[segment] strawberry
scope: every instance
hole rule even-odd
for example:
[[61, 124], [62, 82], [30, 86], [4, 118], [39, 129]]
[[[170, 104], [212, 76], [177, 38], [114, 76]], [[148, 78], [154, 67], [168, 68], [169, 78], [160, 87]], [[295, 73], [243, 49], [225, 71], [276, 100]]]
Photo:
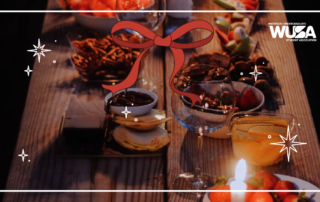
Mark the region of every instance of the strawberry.
[[[273, 189], [276, 190], [296, 190], [296, 189], [295, 185], [291, 182], [290, 181], [280, 180], [282, 181], [278, 181], [276, 185], [275, 185]], [[277, 194], [280, 199], [283, 200], [287, 197], [286, 196], [290, 194], [289, 192], [275, 192], [273, 193]], [[296, 192], [295, 194], [297, 194]]]
[[[255, 192], [246, 192], [245, 195], [245, 202], [249, 202], [250, 200], [250, 199], [254, 193]], [[245, 190], [254, 190], [257, 189], [253, 186], [247, 183], [247, 189]]]
[[234, 40], [234, 30], [233, 30], [229, 32], [228, 37], [229, 41]]
[[[211, 202], [231, 202], [231, 193], [229, 192], [209, 192], [209, 198]], [[212, 188], [210, 189], [212, 190], [230, 190], [230, 186], [228, 185], [218, 185], [220, 186], [216, 186]]]
[[228, 37], [225, 33], [218, 29], [214, 30], [216, 31], [217, 35], [221, 42], [221, 43], [226, 44], [229, 42]]
[[253, 186], [257, 188], [255, 189], [262, 190], [268, 190], [273, 189], [274, 186], [278, 183], [279, 179], [278, 177], [271, 173], [267, 171], [262, 170], [262, 171], [257, 172], [253, 177], [249, 178], [248, 183]]
[[246, 111], [253, 108], [257, 107], [259, 104], [259, 103], [253, 91], [249, 88], [243, 93], [243, 94], [241, 98], [240, 99], [239, 103], [239, 107], [241, 111]]
[[283, 201], [284, 202], [310, 202], [310, 200], [307, 196], [306, 197], [304, 192], [303, 192], [301, 193], [299, 194], [301, 195], [296, 195], [291, 193], [287, 195]]
[[273, 198], [272, 197], [269, 193], [265, 192], [257, 192], [253, 193], [253, 194], [248, 202], [273, 202]]

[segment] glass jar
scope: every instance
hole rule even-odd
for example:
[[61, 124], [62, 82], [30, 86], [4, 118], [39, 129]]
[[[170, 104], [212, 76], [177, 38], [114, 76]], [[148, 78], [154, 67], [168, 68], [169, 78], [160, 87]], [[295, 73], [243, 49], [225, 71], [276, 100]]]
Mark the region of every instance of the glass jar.
[[287, 150], [285, 149], [281, 152], [281, 146], [272, 144], [273, 143], [278, 143], [283, 142], [281, 137], [287, 138], [287, 132], [296, 135], [298, 131], [296, 125], [297, 122], [295, 116], [288, 114], [281, 114], [258, 112], [241, 112], [234, 114], [229, 124], [234, 156], [239, 159], [244, 158], [248, 164], [261, 167], [270, 166], [276, 164], [283, 160]]

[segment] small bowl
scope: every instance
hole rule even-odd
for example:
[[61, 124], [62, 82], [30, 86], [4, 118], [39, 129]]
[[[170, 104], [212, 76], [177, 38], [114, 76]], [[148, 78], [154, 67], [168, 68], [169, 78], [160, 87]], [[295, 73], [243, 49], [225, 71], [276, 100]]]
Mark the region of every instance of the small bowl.
[[[147, 94], [153, 98], [155, 100], [151, 103], [146, 105], [140, 106], [127, 106], [127, 110], [131, 112], [131, 113], [128, 114], [128, 116], [141, 116], [149, 112], [156, 104], [158, 100], [158, 96], [155, 93], [145, 89], [139, 88], [128, 88], [127, 91], [132, 91], [139, 92]], [[111, 111], [118, 115], [123, 116], [124, 116], [124, 113], [121, 112], [125, 110], [125, 106], [114, 106], [110, 105], [110, 111]], [[105, 105], [109, 104], [108, 103], [108, 101], [112, 96], [113, 98], [112, 93], [109, 93], [105, 98]], [[114, 94], [117, 94], [122, 92], [125, 90], [121, 90]]]
[[[243, 112], [250, 112], [257, 111], [261, 110], [264, 104], [265, 100], [264, 94], [258, 89], [253, 86], [240, 82], [232, 81], [233, 89], [234, 87], [235, 92], [240, 94], [240, 97], [248, 87], [250, 89], [255, 93], [257, 99], [260, 104], [256, 107], [246, 111], [240, 111]], [[200, 111], [195, 109], [188, 108], [190, 113], [194, 115], [202, 118], [209, 121], [216, 122], [221, 122], [225, 121], [226, 117], [226, 116], [222, 114], [222, 110], [207, 109], [209, 110], [207, 111], [213, 111], [211, 110], [217, 111], [221, 111], [221, 116], [220, 114], [216, 114], [208, 116], [208, 115], [209, 114], [204, 111]], [[200, 84], [202, 87], [208, 91], [212, 92], [216, 91], [214, 88], [214, 86], [210, 86], [211, 89], [207, 89], [209, 85], [204, 84]], [[184, 96], [182, 96], [182, 98], [183, 102], [190, 106], [192, 106], [190, 102], [186, 100]], [[189, 88], [188, 86], [184, 91], [187, 92]], [[196, 104], [194, 107], [197, 108]]]
[[[250, 85], [240, 82], [233, 81], [232, 83], [236, 93], [240, 93], [240, 97], [246, 89], [249, 88], [255, 93], [256, 97], [260, 104], [256, 107], [246, 111], [239, 111], [242, 112], [253, 112], [260, 111], [263, 107], [265, 100], [264, 94], [258, 89]], [[208, 137], [223, 139], [226, 139], [232, 137], [228, 134], [229, 130], [229, 127], [227, 122], [223, 127], [216, 131], [211, 133], [205, 133], [204, 135]]]
[[110, 34], [112, 28], [118, 21], [117, 17], [100, 17], [85, 15], [78, 13], [73, 13], [74, 16], [76, 21], [77, 22], [82, 25], [88, 28], [98, 32], [102, 34]]
[[[232, 83], [234, 89], [236, 93], [240, 93], [240, 97], [248, 87], [249, 88], [255, 93], [256, 97], [260, 104], [256, 107], [246, 111], [239, 111], [242, 112], [251, 112], [260, 111], [263, 107], [265, 100], [264, 94], [258, 89], [250, 85], [240, 82], [233, 81]], [[193, 109], [189, 109], [190, 114], [192, 114], [195, 116], [197, 116], [209, 121], [216, 121], [214, 122], [221, 121], [221, 122], [226, 121], [227, 116], [223, 115], [216, 114], [208, 116], [208, 113]], [[228, 124], [226, 123], [225, 125], [218, 130], [214, 132], [210, 133], [204, 133], [205, 136], [215, 138], [226, 139], [232, 137], [226, 133], [230, 132], [228, 130]], [[188, 102], [183, 97], [184, 102]]]
[[[200, 106], [195, 104], [192, 109], [191, 107], [191, 103], [183, 96], [182, 95], [182, 99], [185, 105], [188, 112], [193, 115], [201, 118], [208, 121], [213, 122], [222, 122], [226, 121], [227, 115], [223, 113], [223, 110], [219, 109], [209, 109], [211, 108], [205, 109]], [[217, 92], [222, 89], [220, 87], [220, 86], [211, 85], [206, 83], [201, 83], [203, 84], [199, 84], [202, 88], [206, 90], [206, 92]], [[185, 87], [184, 92], [188, 92], [190, 87], [190, 86], [186, 88]]]

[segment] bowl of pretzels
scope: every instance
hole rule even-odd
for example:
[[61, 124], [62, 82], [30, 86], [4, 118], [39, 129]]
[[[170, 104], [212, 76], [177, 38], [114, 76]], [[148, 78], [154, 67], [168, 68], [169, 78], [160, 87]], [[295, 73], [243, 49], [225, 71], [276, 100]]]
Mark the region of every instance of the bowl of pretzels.
[[[141, 53], [141, 50], [127, 47], [120, 46], [112, 39], [111, 35], [103, 36], [103, 37], [95, 35], [90, 36], [78, 34], [69, 34], [68, 36], [71, 46], [71, 53], [70, 55], [72, 63], [75, 68], [79, 73], [81, 78], [85, 81], [115, 84], [124, 80], [128, 76], [135, 61]], [[141, 40], [137, 35], [126, 33], [121, 33], [114, 36], [122, 40], [140, 44]]]

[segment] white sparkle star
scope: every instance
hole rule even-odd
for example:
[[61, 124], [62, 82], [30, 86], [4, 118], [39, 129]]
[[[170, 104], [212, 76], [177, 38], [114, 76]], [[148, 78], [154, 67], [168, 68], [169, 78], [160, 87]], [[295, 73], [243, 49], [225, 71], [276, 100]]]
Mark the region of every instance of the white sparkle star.
[[40, 41], [40, 37], [38, 40], [38, 46], [34, 45], [33, 45], [35, 49], [27, 50], [28, 52], [32, 52], [36, 53], [32, 56], [35, 57], [37, 54], [38, 58], [39, 64], [40, 62], [40, 58], [42, 54], [43, 57], [44, 55], [45, 57], [44, 52], [48, 52], [52, 50], [44, 49], [44, 46], [46, 45], [41, 46]]
[[256, 64], [255, 67], [254, 72], [250, 72], [250, 74], [253, 74], [255, 78], [255, 81], [257, 81], [257, 76], [261, 74], [262, 74], [262, 72], [258, 72]]
[[21, 157], [22, 157], [22, 162], [24, 162], [24, 158], [29, 155], [24, 153], [24, 149], [22, 149], [22, 154], [17, 155]]
[[127, 118], [127, 114], [131, 113], [132, 112], [127, 110], [127, 106], [125, 107], [125, 111], [120, 112], [125, 114], [125, 118]]
[[290, 159], [290, 150], [297, 152], [297, 151], [294, 146], [300, 145], [304, 145], [308, 143], [299, 142], [295, 142], [295, 137], [296, 139], [297, 135], [291, 138], [290, 135], [290, 130], [288, 125], [287, 133], [287, 137], [285, 139], [284, 137], [280, 135], [280, 137], [283, 141], [284, 142], [271, 143], [269, 144], [283, 146], [281, 150], [280, 149], [280, 153], [286, 149], [287, 151], [288, 163]]
[[27, 72], [28, 77], [29, 76], [31, 71], [32, 73], [33, 71], [34, 70], [30, 70], [29, 65], [28, 68], [25, 70], [23, 71]]

